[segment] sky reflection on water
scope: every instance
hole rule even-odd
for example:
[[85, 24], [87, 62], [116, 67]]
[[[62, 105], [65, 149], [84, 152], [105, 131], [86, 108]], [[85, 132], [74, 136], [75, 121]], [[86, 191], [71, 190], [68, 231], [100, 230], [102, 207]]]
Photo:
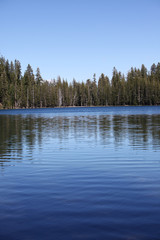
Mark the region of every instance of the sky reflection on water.
[[160, 235], [159, 224], [160, 218], [160, 117], [156, 108], [149, 108], [150, 114], [144, 114], [137, 108], [140, 114], [135, 114], [136, 108], [128, 111], [133, 114], [118, 114], [115, 107], [116, 114], [106, 114], [95, 107], [85, 112], [77, 109], [61, 111], [61, 115], [53, 114], [55, 110], [38, 110], [38, 114], [31, 114], [33, 111], [27, 110], [28, 114], [0, 114], [0, 121], [0, 210], [1, 214], [0, 239], [74, 239], [93, 240], [100, 239], [123, 240], [133, 239], [158, 240]]

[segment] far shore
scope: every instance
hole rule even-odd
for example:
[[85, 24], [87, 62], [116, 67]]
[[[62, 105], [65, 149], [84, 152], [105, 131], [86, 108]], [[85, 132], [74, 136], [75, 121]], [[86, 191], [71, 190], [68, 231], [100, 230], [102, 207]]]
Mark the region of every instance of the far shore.
[[63, 108], [61, 109], [66, 108], [95, 108], [93, 107], [99, 108], [114, 107], [151, 107], [160, 106], [160, 105], [156, 104], [158, 105], [115, 105], [99, 106], [63, 106], [47, 107], [36, 107], [30, 108], [32, 107], [28, 108], [0, 108], [0, 112], [2, 110], [27, 110], [31, 109], [29, 110], [34, 109], [49, 109], [54, 108], [56, 109]]

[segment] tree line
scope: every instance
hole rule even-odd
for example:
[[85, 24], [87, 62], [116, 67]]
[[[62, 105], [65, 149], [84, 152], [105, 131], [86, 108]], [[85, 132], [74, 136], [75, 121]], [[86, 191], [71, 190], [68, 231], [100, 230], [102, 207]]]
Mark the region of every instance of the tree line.
[[21, 63], [17, 60], [10, 62], [3, 57], [0, 57], [0, 108], [40, 108], [45, 107], [78, 106], [104, 106], [137, 105], [156, 105], [160, 104], [160, 63], [152, 65], [149, 72], [143, 64], [140, 69], [132, 67], [126, 76], [120, 72], [114, 67], [113, 70], [112, 78], [110, 79], [102, 73], [100, 77], [96, 80], [96, 75], [94, 74], [92, 79], [87, 79], [86, 82], [77, 82], [74, 78], [71, 83], [59, 77], [50, 81], [44, 80], [41, 75], [39, 67], [37, 69], [35, 75], [30, 64], [27, 65], [26, 71], [22, 75], [21, 67]]

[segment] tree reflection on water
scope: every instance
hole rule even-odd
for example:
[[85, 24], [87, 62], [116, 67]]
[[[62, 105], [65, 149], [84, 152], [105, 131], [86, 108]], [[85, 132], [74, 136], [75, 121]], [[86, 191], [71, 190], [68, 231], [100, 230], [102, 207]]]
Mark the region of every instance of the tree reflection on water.
[[134, 147], [140, 146], [144, 149], [152, 146], [155, 150], [160, 148], [160, 115], [105, 115], [71, 116], [55, 116], [47, 118], [48, 117], [29, 115], [24, 116], [22, 115], [0, 115], [0, 163], [3, 167], [3, 163], [14, 159], [19, 160], [22, 158], [24, 149], [28, 149], [31, 154], [34, 147], [43, 148], [46, 139], [58, 140], [61, 145], [66, 144], [68, 140], [72, 138], [75, 143], [73, 144], [78, 144], [82, 141], [89, 140], [105, 146], [111, 144], [117, 148], [120, 148], [126, 140], [129, 146]]

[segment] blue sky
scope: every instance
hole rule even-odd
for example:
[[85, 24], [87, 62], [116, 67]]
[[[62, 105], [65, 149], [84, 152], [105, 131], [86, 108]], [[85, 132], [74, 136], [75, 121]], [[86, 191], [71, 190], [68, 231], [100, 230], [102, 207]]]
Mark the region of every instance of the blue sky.
[[70, 0], [0, 0], [0, 14], [1, 18], [0, 25], [0, 54], [10, 60], [18, 59], [21, 63], [23, 73], [30, 62], [34, 72], [39, 66], [43, 78], [48, 80], [52, 78], [57, 78], [58, 74], [70, 82], [74, 78], [78, 81], [85, 81], [89, 78], [92, 79], [94, 72], [99, 77], [102, 72], [111, 78], [114, 65], [120, 71], [125, 74], [132, 67], [140, 67], [142, 63], [149, 69], [152, 64], [160, 62], [160, 0]]

